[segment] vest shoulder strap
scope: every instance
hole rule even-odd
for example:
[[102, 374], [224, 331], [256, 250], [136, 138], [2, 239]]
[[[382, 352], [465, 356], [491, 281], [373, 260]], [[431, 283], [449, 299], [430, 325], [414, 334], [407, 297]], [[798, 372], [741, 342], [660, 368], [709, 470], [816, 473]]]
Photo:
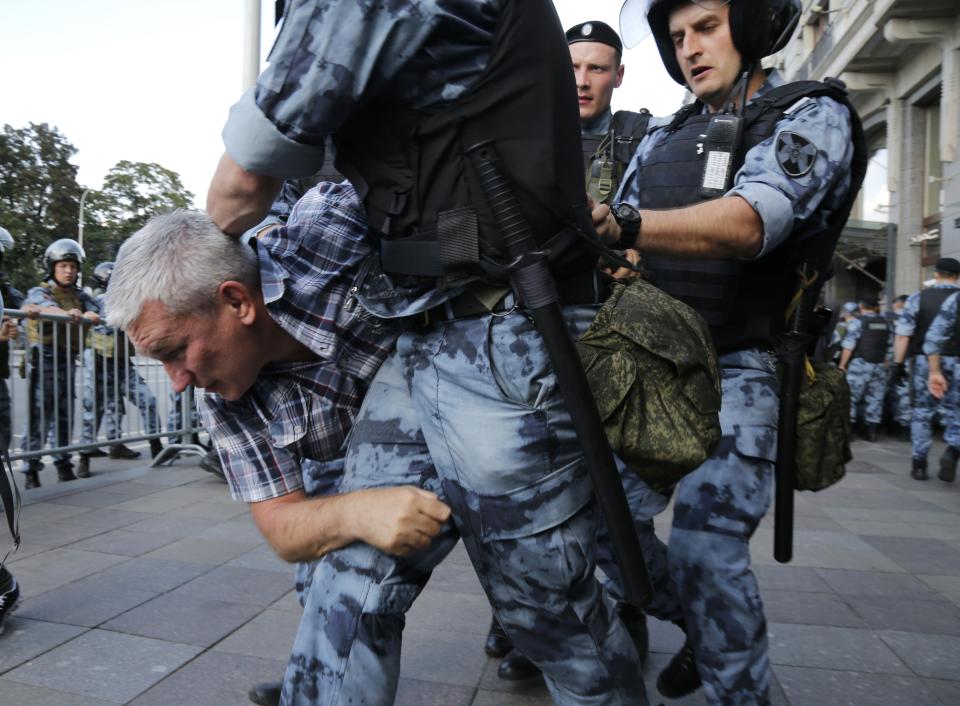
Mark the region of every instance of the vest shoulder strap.
[[645, 107], [637, 111], [618, 111], [614, 113], [611, 124], [614, 134], [618, 136], [628, 136], [633, 139], [642, 139], [645, 134], [652, 115]]

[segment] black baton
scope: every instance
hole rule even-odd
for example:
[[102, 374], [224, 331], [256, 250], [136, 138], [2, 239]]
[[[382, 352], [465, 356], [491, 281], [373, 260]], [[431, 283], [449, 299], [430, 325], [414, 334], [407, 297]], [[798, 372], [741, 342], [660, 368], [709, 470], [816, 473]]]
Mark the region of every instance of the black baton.
[[510, 262], [508, 268], [512, 285], [530, 314], [544, 342], [575, 429], [591, 479], [594, 493], [606, 523], [614, 556], [622, 577], [625, 601], [641, 608], [652, 598], [653, 589], [616, 464], [580, 360], [564, 320], [555, 283], [549, 268], [547, 253], [540, 251], [509, 182], [502, 173], [494, 146], [489, 141], [470, 148], [467, 153], [485, 198], [503, 239], [504, 248]]

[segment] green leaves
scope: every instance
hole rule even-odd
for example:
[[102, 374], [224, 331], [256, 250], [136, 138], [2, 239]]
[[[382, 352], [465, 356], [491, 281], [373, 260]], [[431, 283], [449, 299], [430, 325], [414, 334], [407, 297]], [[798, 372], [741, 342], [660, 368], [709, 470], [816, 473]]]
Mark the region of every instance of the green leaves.
[[[32, 123], [20, 129], [4, 124], [0, 140], [0, 224], [8, 229], [15, 239], [15, 250], [5, 255], [2, 267], [16, 287], [24, 291], [38, 284], [42, 277], [42, 255], [48, 244], [60, 237], [78, 238], [79, 204], [83, 187], [77, 183], [77, 166], [69, 162], [78, 151], [57, 128], [44, 123]], [[91, 190], [85, 199], [84, 244], [88, 260], [83, 269], [89, 273], [98, 262], [114, 259], [120, 243], [154, 215], [177, 208], [191, 208], [194, 196], [183, 187], [179, 174], [158, 164], [121, 160], [105, 175], [102, 190]]]

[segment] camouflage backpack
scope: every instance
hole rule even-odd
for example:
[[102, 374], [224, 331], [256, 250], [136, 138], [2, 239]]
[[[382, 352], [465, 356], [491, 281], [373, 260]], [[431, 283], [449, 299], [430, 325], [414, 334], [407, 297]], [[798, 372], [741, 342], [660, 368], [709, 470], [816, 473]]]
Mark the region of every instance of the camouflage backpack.
[[719, 417], [721, 394], [719, 367], [707, 325], [694, 310], [641, 279], [635, 279], [628, 285], [616, 284], [613, 292], [577, 345], [610, 444], [619, 457], [653, 489], [662, 492], [703, 463], [721, 436]]
[[797, 434], [795, 458], [796, 464], [796, 489], [817, 491], [826, 488], [842, 479], [845, 473], [845, 463], [852, 460], [850, 445], [850, 391], [845, 375], [830, 363], [813, 363], [814, 378], [804, 374], [803, 385], [799, 396]]

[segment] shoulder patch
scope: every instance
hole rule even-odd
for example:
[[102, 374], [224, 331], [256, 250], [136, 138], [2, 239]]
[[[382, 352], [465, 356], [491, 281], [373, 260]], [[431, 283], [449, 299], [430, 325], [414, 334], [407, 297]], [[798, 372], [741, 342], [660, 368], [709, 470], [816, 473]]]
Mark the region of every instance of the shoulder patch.
[[778, 135], [776, 146], [776, 153], [778, 162], [785, 173], [790, 177], [797, 178], [804, 176], [811, 170], [814, 164], [817, 152], [815, 145], [803, 136], [791, 131], [785, 130]]

